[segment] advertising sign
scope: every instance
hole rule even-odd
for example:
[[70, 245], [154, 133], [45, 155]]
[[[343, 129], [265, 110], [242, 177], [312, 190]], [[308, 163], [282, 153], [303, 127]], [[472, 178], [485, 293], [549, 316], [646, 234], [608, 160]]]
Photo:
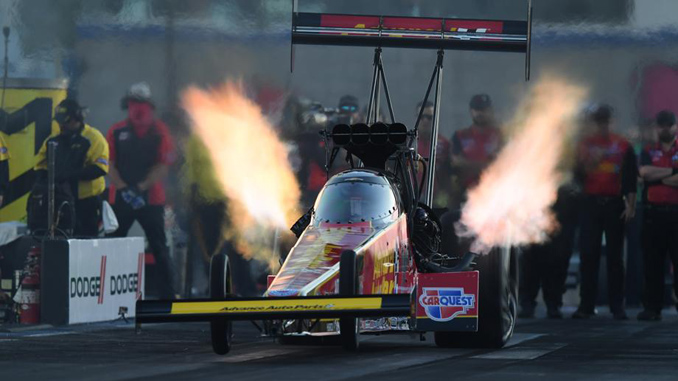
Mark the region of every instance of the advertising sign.
[[143, 289], [144, 246], [142, 237], [120, 239], [69, 240], [70, 249], [68, 282], [69, 294], [69, 324], [111, 320], [118, 318], [120, 307], [126, 307], [128, 312], [127, 316], [131, 317], [135, 316], [135, 302], [140, 296]]
[[417, 330], [446, 331], [477, 331], [478, 315], [478, 293], [479, 271], [467, 271], [466, 272], [418, 274], [417, 282], [416, 307], [416, 317], [415, 322]]
[[53, 108], [66, 97], [67, 81], [60, 80], [10, 78], [7, 82], [7, 87], [4, 92], [5, 101], [4, 107], [0, 112], [0, 134], [5, 140], [11, 158], [9, 162], [10, 182], [9, 191], [0, 210], [0, 222], [25, 220], [26, 214], [26, 204], [33, 182], [33, 168], [36, 163], [36, 156], [43, 142], [53, 133], [58, 132], [58, 125], [52, 119]]
[[127, 317], [135, 317], [136, 300], [143, 297], [144, 283], [144, 239], [139, 237], [126, 238], [51, 240], [45, 241], [42, 258], [41, 287], [41, 322], [56, 325], [97, 322], [114, 320], [120, 317], [121, 307]]

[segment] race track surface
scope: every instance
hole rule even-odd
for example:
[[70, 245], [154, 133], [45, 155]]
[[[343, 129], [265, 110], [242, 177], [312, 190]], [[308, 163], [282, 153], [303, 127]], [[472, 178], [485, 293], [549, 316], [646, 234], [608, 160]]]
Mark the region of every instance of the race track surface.
[[[289, 380], [320, 379], [324, 380], [357, 379], [383, 380], [402, 379], [545, 380], [678, 380], [678, 316], [674, 310], [665, 313], [663, 322], [614, 321], [604, 313], [590, 321], [532, 319], [519, 321], [516, 334], [508, 347], [499, 350], [457, 349], [440, 349], [435, 347], [431, 335], [423, 343], [417, 335], [397, 335], [363, 336], [359, 353], [348, 353], [333, 345], [280, 345], [269, 339], [259, 339], [257, 329], [248, 322], [238, 322], [234, 327], [236, 334], [234, 348], [227, 357], [212, 354], [206, 324], [145, 325], [140, 334], [136, 334], [131, 324], [113, 323], [0, 333], [0, 371], [3, 380], [37, 379], [54, 380], [89, 380], [176, 379]], [[633, 318], [637, 310], [630, 310]]]

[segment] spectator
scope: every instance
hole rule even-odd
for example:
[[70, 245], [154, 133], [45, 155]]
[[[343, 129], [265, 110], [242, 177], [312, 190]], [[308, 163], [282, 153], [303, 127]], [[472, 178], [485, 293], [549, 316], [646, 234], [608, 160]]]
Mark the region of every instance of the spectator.
[[4, 198], [8, 191], [9, 179], [9, 154], [7, 146], [1, 134], [0, 137], [0, 208], [3, 206]]
[[109, 169], [109, 147], [102, 134], [96, 129], [84, 123], [83, 108], [74, 99], [66, 99], [57, 106], [54, 118], [60, 126], [60, 133], [51, 137], [44, 142], [38, 153], [36, 169], [38, 181], [44, 181], [47, 176], [47, 147], [50, 142], [56, 142], [55, 161], [55, 182], [60, 185], [66, 185], [75, 200], [75, 222], [74, 235], [82, 237], [96, 237], [99, 233], [99, 225], [101, 218], [101, 195], [105, 188], [105, 176]]
[[[439, 134], [437, 140], [435, 171], [434, 190], [434, 206], [439, 207], [447, 207], [449, 199], [449, 193], [451, 185], [451, 166], [450, 161], [451, 157], [450, 144], [449, 140]], [[430, 148], [432, 136], [432, 124], [434, 113], [434, 104], [428, 101], [426, 103], [420, 102], [418, 103], [415, 111], [417, 115], [423, 109], [420, 120], [418, 130], [417, 152], [428, 162], [430, 158]], [[425, 187], [421, 191], [423, 196], [425, 193]], [[421, 175], [418, 180], [421, 181]]]
[[676, 117], [671, 111], [662, 111], [657, 114], [656, 125], [658, 142], [647, 145], [641, 154], [640, 173], [646, 185], [645, 194], [646, 201], [643, 225], [643, 251], [645, 284], [643, 298], [644, 310], [638, 314], [638, 320], [656, 321], [661, 320], [661, 312], [663, 305], [666, 254], [668, 254], [673, 264], [674, 290], [678, 296], [678, 225], [678, 144], [676, 140]]
[[607, 105], [599, 105], [592, 110], [589, 116], [596, 130], [580, 144], [577, 168], [583, 183], [584, 198], [582, 208], [581, 243], [581, 274], [580, 305], [573, 318], [584, 319], [595, 315], [595, 305], [598, 283], [598, 276], [602, 247], [602, 238], [605, 233], [607, 265], [608, 289], [610, 310], [616, 320], [628, 319], [624, 306], [624, 275], [623, 246], [625, 226], [634, 216], [637, 175], [636, 156], [630, 143], [622, 137], [612, 133], [612, 108]]
[[122, 100], [122, 107], [128, 111], [128, 118], [114, 125], [109, 129], [107, 138], [111, 148], [111, 168], [110, 175], [112, 182], [109, 192], [109, 202], [112, 204], [119, 223], [119, 229], [111, 235], [117, 237], [126, 237], [134, 221], [138, 221], [143, 229], [152, 251], [159, 269], [158, 288], [161, 298], [169, 299], [174, 298], [173, 272], [166, 241], [164, 215], [165, 193], [163, 182], [173, 161], [174, 146], [167, 127], [163, 122], [155, 117], [150, 88], [145, 82], [132, 85], [127, 94]]

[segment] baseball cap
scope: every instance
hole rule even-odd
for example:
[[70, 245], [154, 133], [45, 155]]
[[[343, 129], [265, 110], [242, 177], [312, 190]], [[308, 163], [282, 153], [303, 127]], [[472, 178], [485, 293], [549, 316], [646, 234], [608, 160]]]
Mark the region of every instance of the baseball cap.
[[481, 111], [492, 107], [492, 102], [490, 96], [486, 94], [477, 94], [472, 97], [469, 105], [471, 109]]
[[155, 106], [152, 100], [152, 96], [150, 86], [145, 82], [139, 82], [131, 85], [121, 103], [122, 108], [127, 110], [128, 102], [131, 101], [144, 102]]
[[663, 110], [656, 114], [656, 124], [659, 126], [664, 127], [668, 127], [672, 126], [676, 123], [676, 119], [675, 114], [671, 111], [667, 110]]
[[64, 123], [74, 119], [81, 121], [83, 120], [82, 112], [83, 108], [73, 99], [66, 99], [59, 103], [55, 110], [54, 120], [60, 123]]
[[600, 104], [595, 107], [592, 111], [590, 115], [591, 119], [595, 122], [599, 124], [605, 123], [609, 123], [612, 117], [613, 109], [610, 105], [606, 104]]

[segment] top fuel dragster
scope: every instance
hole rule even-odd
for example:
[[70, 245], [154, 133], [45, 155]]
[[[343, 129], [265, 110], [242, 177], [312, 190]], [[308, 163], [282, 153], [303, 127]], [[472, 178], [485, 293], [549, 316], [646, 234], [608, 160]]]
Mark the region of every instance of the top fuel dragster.
[[[210, 267], [210, 298], [201, 300], [155, 301], [137, 301], [136, 324], [152, 322], [210, 321], [213, 350], [220, 355], [230, 351], [233, 320], [261, 321], [264, 334], [284, 339], [292, 337], [337, 335], [345, 349], [358, 349], [360, 334], [389, 331], [434, 332], [436, 345], [444, 347], [502, 347], [512, 335], [516, 313], [516, 257], [510, 249], [497, 249], [486, 255], [440, 253], [441, 235], [454, 233], [444, 229], [431, 207], [441, 93], [444, 50], [476, 50], [526, 53], [526, 79], [529, 71], [531, 8], [528, 3], [528, 21], [473, 20], [297, 13], [293, 15], [292, 44], [375, 46], [373, 78], [366, 122], [351, 125], [339, 124], [321, 133], [326, 142], [328, 172], [340, 147], [345, 150], [352, 168], [329, 178], [313, 206], [291, 229], [299, 237], [277, 274], [271, 277], [264, 297], [240, 298], [231, 293], [231, 270], [226, 254], [213, 256]], [[420, 115], [413, 129], [396, 122], [382, 62], [382, 47], [438, 49], [437, 61], [424, 98], [425, 103], [433, 88], [434, 108], [429, 161], [423, 160], [416, 151]], [[391, 122], [377, 121], [382, 86]], [[423, 167], [425, 182], [417, 183]]]

